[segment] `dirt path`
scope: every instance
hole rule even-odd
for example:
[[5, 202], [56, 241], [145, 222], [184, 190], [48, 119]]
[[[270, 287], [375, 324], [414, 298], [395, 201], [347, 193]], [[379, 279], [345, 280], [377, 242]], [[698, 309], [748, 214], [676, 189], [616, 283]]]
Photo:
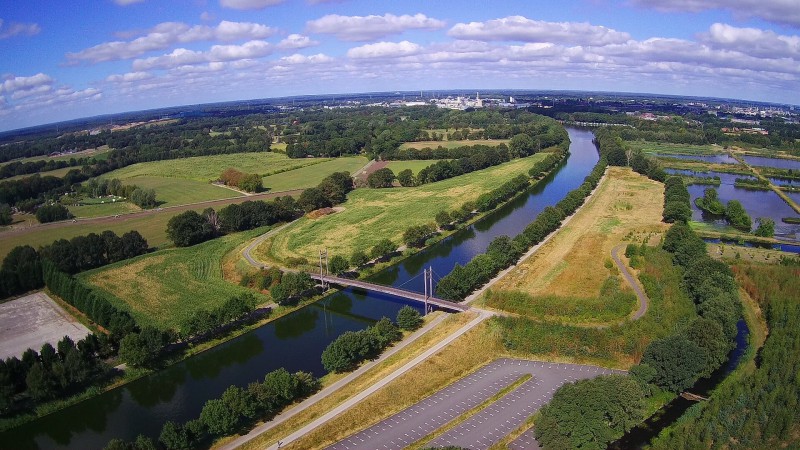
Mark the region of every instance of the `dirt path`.
[[642, 317], [646, 313], [649, 306], [649, 299], [637, 282], [635, 278], [630, 272], [628, 268], [621, 260], [618, 254], [621, 249], [627, 245], [624, 243], [620, 243], [612, 249], [611, 256], [621, 273], [635, 293], [639, 302], [639, 308], [630, 318], [630, 320], [636, 320]]
[[78, 226], [102, 224], [115, 224], [147, 216], [152, 216], [164, 214], [174, 215], [181, 212], [209, 207], [216, 208], [247, 201], [266, 200], [284, 196], [295, 196], [300, 194], [302, 189], [277, 192], [269, 192], [225, 199], [205, 201], [162, 208], [153, 209], [124, 214], [91, 218], [86, 218], [32, 225], [28, 227], [12, 229], [0, 233], [0, 239], [25, 235], [36, 232], [73, 226]]

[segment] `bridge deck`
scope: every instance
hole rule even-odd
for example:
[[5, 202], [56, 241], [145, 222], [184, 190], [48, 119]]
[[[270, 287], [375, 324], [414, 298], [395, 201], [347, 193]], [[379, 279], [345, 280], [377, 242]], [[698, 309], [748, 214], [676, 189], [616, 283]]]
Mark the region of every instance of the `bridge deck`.
[[[325, 276], [324, 280], [329, 283], [343, 286], [354, 287], [382, 293], [420, 302], [425, 302], [425, 296], [416, 292], [396, 288], [367, 282], [359, 280], [355, 280], [331, 276]], [[468, 310], [468, 306], [432, 297], [428, 299], [428, 303], [444, 309], [460, 312]], [[320, 281], [322, 277], [317, 274], [310, 274], [311, 278]]]

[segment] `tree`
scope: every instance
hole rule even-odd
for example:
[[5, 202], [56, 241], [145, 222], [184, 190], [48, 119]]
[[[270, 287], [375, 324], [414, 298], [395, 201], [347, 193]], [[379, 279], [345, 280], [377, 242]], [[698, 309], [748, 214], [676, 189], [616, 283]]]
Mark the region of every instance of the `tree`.
[[242, 177], [238, 184], [239, 188], [247, 192], [260, 192], [263, 188], [263, 184], [262, 177], [257, 174], [247, 174], [243, 177]]
[[169, 450], [180, 450], [189, 449], [191, 446], [190, 440], [184, 427], [171, 421], [167, 421], [163, 426], [158, 440]]
[[695, 203], [699, 208], [712, 214], [721, 215], [725, 214], [725, 207], [719, 199], [716, 189], [712, 188], [706, 188], [704, 192], [704, 197], [695, 198]]
[[45, 223], [70, 219], [74, 217], [65, 206], [58, 204], [53, 204], [49, 205], [43, 205], [36, 210], [36, 218], [41, 223]]
[[395, 178], [395, 175], [391, 169], [385, 167], [377, 170], [369, 175], [367, 179], [367, 183], [370, 188], [387, 188], [392, 187], [393, 182]]
[[0, 206], [0, 225], [7, 225], [11, 224], [13, 219], [11, 207], [7, 204], [3, 203]]
[[638, 383], [632, 377], [617, 375], [610, 375], [565, 384], [556, 391], [551, 401], [541, 409], [539, 419], [536, 424], [536, 438], [544, 448], [558, 448], [605, 449], [609, 443], [618, 438], [641, 421], [644, 410], [644, 395]]
[[357, 268], [364, 265], [370, 260], [366, 253], [360, 250], [355, 250], [350, 258], [350, 265]]
[[146, 240], [138, 231], [132, 230], [122, 235], [121, 240], [123, 259], [126, 259], [147, 253], [149, 246]]
[[528, 156], [536, 152], [536, 144], [530, 135], [523, 133], [513, 135], [509, 143], [509, 149], [511, 153], [517, 156], [522, 157]]
[[446, 229], [450, 224], [452, 220], [450, 215], [447, 211], [443, 210], [435, 215], [435, 220], [440, 229]]
[[408, 330], [416, 330], [421, 325], [423, 321], [419, 312], [410, 306], [406, 305], [401, 308], [397, 313], [396, 322], [401, 329]]
[[694, 343], [703, 350], [705, 351], [705, 359], [706, 365], [700, 374], [701, 377], [707, 377], [724, 363], [727, 358], [727, 354], [731, 347], [731, 342], [727, 338], [721, 325], [715, 321], [701, 317], [696, 319], [690, 324], [685, 333], [687, 339]]
[[773, 237], [775, 230], [775, 223], [773, 219], [764, 217], [761, 217], [757, 219], [758, 226], [754, 233], [756, 236], [767, 237]]
[[751, 219], [742, 205], [738, 200], [730, 200], [727, 205], [725, 211], [726, 218], [732, 226], [738, 229], [749, 232], [751, 230], [752, 224]]
[[320, 188], [308, 188], [302, 192], [298, 201], [298, 205], [307, 213], [321, 208], [333, 206]]
[[415, 185], [415, 178], [412, 169], [404, 169], [397, 174], [397, 179], [401, 186], [406, 187], [411, 187]]
[[664, 205], [663, 216], [663, 220], [668, 223], [681, 222], [687, 222], [691, 217], [691, 209], [688, 204], [682, 201], [669, 201]]
[[350, 265], [347, 260], [347, 259], [340, 255], [334, 255], [329, 262], [329, 268], [330, 272], [336, 275], [339, 275], [347, 271]]
[[27, 390], [32, 397], [37, 400], [43, 400], [52, 397], [55, 392], [56, 384], [49, 370], [41, 363], [35, 363], [29, 370], [26, 377]]
[[168, 341], [168, 335], [155, 327], [149, 326], [145, 326], [140, 333], [128, 333], [120, 342], [119, 355], [121, 359], [134, 366], [144, 366], [156, 360], [160, 355], [164, 346]]
[[227, 407], [223, 401], [219, 399], [213, 399], [206, 402], [200, 414], [200, 419], [210, 432], [215, 435], [226, 435], [231, 433], [238, 422], [239, 419], [237, 415]]
[[148, 189], [136, 188], [131, 194], [130, 198], [133, 203], [140, 207], [144, 209], [152, 208], [156, 206], [157, 204], [155, 191], [152, 189]]
[[374, 259], [382, 258], [396, 251], [397, 246], [388, 239], [382, 239], [372, 248], [370, 256]]
[[205, 241], [214, 237], [214, 232], [208, 221], [195, 211], [190, 210], [173, 217], [168, 221], [167, 228], [167, 235], [177, 247], [184, 247], [194, 245]]
[[409, 247], [422, 246], [429, 235], [430, 236], [435, 230], [435, 226], [424, 224], [409, 227], [404, 233], [403, 238], [403, 242]]
[[641, 362], [655, 369], [655, 374], [653, 378], [653, 383], [666, 390], [673, 392], [679, 392], [691, 386], [699, 377], [707, 365], [705, 358], [705, 353], [699, 346], [682, 335], [670, 335], [670, 336], [652, 341], [645, 350]]

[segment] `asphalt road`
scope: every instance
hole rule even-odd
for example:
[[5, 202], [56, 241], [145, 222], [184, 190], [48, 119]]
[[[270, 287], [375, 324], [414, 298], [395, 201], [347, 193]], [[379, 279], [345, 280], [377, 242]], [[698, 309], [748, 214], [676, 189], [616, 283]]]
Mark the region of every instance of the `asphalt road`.
[[556, 389], [566, 382], [607, 374], [624, 372], [585, 365], [561, 364], [503, 358], [495, 361], [485, 366], [478, 371], [391, 417], [328, 448], [354, 450], [401, 449], [427, 435], [488, 399], [524, 375], [531, 374], [532, 378], [498, 400], [428, 444], [432, 447], [454, 445], [472, 449], [486, 449], [520, 426], [530, 416], [551, 399]]

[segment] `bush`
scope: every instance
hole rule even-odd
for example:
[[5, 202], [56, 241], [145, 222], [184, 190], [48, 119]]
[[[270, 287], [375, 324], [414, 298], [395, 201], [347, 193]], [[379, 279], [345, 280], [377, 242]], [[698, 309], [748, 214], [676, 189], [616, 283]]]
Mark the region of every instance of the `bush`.
[[367, 183], [370, 188], [388, 188], [392, 187], [393, 182], [396, 177], [392, 170], [388, 168], [382, 168], [370, 174], [367, 179]]
[[419, 312], [410, 306], [404, 306], [398, 311], [396, 319], [398, 325], [401, 329], [413, 331], [417, 329], [422, 324], [423, 320]]
[[54, 204], [50, 205], [43, 205], [36, 210], [36, 218], [41, 223], [46, 223], [70, 219], [74, 217], [65, 206], [58, 204]]
[[379, 259], [387, 256], [393, 253], [397, 250], [397, 246], [388, 239], [382, 239], [371, 249], [370, 256], [374, 259]]

